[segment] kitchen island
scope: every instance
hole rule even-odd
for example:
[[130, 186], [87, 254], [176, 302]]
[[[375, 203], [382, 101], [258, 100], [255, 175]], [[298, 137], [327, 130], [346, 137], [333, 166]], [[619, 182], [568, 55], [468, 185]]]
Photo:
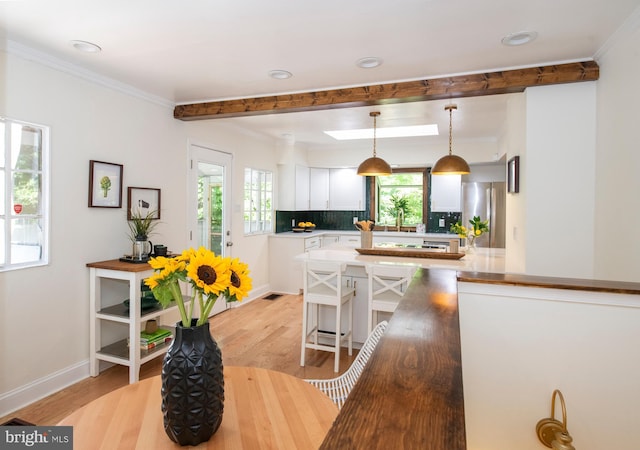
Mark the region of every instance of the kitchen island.
[[[446, 269], [452, 272], [463, 271], [504, 273], [504, 249], [489, 249], [479, 248], [472, 254], [466, 254], [459, 260], [391, 256], [381, 255], [361, 255], [353, 248], [336, 245], [326, 248], [309, 250], [296, 256], [296, 261], [301, 265], [304, 260], [326, 261], [346, 263], [347, 267], [345, 273], [348, 283], [353, 285], [356, 291], [353, 303], [353, 341], [362, 344], [367, 339], [368, 289], [366, 266], [370, 264], [385, 264], [411, 266], [416, 268], [441, 269]], [[319, 317], [321, 329], [325, 331], [334, 332], [333, 313], [329, 308], [321, 308]], [[389, 319], [389, 313], [379, 312], [379, 320]], [[300, 275], [302, 279], [302, 269], [300, 268]], [[347, 326], [345, 321], [342, 326]]]

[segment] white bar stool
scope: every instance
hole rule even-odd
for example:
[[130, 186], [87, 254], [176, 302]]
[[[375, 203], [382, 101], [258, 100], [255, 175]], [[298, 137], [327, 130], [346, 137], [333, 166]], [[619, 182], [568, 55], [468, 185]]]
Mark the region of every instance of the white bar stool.
[[365, 267], [368, 275], [368, 316], [367, 331], [370, 335], [374, 325], [378, 323], [378, 311], [393, 313], [398, 305], [413, 277], [417, 269], [416, 267], [408, 266], [400, 266], [376, 264], [370, 264]]
[[[352, 302], [355, 292], [354, 288], [347, 286], [343, 274], [346, 268], [346, 263], [342, 263], [322, 261], [304, 261], [302, 336], [301, 355], [301, 366], [305, 366], [305, 354], [307, 348], [326, 351], [335, 353], [334, 371], [339, 373], [339, 361], [342, 342], [347, 341], [349, 355], [352, 355], [353, 306]], [[335, 335], [334, 346], [318, 343], [318, 336], [323, 333], [319, 328], [319, 309], [320, 305], [335, 307]], [[347, 310], [347, 331], [342, 331], [342, 310], [345, 306]], [[312, 313], [310, 318], [308, 313], [311, 306]]]

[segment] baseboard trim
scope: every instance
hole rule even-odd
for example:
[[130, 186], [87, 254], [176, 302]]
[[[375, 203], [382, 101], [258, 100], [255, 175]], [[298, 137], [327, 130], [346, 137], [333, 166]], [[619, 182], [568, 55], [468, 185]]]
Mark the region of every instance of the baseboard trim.
[[34, 402], [42, 399], [82, 380], [89, 377], [89, 361], [86, 360], [58, 371], [37, 380], [0, 395], [0, 417], [8, 415]]

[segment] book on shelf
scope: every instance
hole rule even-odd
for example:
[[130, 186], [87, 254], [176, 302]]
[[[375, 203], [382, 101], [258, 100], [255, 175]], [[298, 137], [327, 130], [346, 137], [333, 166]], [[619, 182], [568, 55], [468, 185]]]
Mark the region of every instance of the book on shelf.
[[143, 350], [150, 350], [161, 345], [168, 344], [172, 341], [173, 337], [174, 336], [169, 336], [164, 339], [159, 341], [158, 341], [147, 343], [141, 343], [139, 347]]
[[143, 330], [140, 334], [140, 340], [141, 344], [144, 343], [149, 343], [163, 340], [167, 337], [172, 335], [171, 330], [163, 328], [159, 328], [152, 333], [148, 333]]

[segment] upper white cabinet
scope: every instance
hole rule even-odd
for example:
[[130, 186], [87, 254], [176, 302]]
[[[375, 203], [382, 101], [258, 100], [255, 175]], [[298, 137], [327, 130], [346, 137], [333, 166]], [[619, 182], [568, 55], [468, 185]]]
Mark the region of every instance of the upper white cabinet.
[[[356, 169], [351, 168], [343, 169], [335, 169], [310, 167], [295, 165], [295, 199], [294, 206], [296, 211], [305, 210], [365, 210], [365, 177], [357, 175]], [[280, 198], [286, 198], [286, 187], [283, 183], [281, 188], [282, 192]]]
[[329, 200], [329, 169], [325, 168], [315, 168], [313, 167], [309, 169], [309, 210], [325, 210], [330, 209]]
[[430, 195], [431, 201], [431, 211], [436, 212], [461, 212], [461, 175], [431, 175], [431, 191]]
[[357, 175], [357, 170], [353, 168], [341, 168], [339, 169], [330, 169], [329, 174], [329, 209], [334, 210], [365, 210], [365, 177]]
[[295, 211], [310, 210], [310, 168], [302, 165], [295, 165], [295, 187], [294, 191], [295, 201]]

